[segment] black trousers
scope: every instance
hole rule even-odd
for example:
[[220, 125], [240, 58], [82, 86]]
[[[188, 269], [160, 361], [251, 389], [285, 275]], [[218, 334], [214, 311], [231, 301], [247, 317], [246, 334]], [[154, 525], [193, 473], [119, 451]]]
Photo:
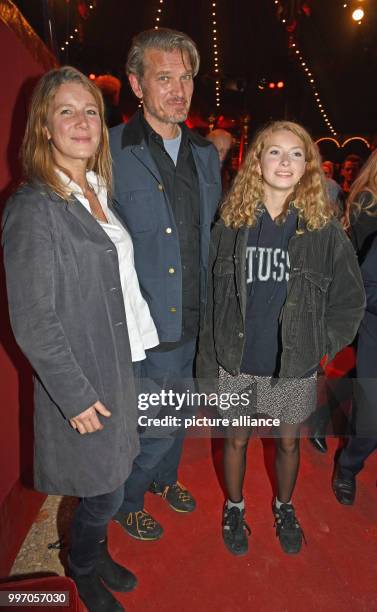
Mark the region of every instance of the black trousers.
[[82, 498], [76, 510], [71, 528], [71, 536], [69, 556], [69, 567], [77, 574], [88, 574], [93, 570], [96, 564], [100, 549], [99, 544], [106, 539], [108, 524], [111, 519], [118, 510], [122, 503], [124, 494], [124, 486], [123, 484], [113, 492], [97, 496]]
[[346, 479], [352, 480], [362, 469], [364, 467], [364, 463], [367, 458], [377, 447], [377, 438], [359, 438], [355, 437], [349, 439], [348, 443], [342, 450], [338, 459], [338, 468], [340, 471], [340, 476]]

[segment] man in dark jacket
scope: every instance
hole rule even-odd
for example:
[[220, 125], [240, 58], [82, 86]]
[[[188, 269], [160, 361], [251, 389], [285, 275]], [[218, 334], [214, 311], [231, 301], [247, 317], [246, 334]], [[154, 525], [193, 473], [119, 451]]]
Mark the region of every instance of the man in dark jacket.
[[[143, 105], [143, 111], [135, 114], [126, 126], [122, 125], [111, 130], [111, 147], [114, 165], [116, 207], [132, 235], [136, 267], [142, 292], [147, 301], [159, 335], [160, 346], [150, 350], [138, 373], [141, 378], [159, 384], [159, 389], [177, 389], [177, 383], [192, 379], [200, 319], [205, 305], [210, 231], [221, 193], [218, 153], [211, 144], [185, 126], [193, 91], [193, 78], [199, 69], [199, 56], [195, 44], [186, 34], [161, 28], [140, 33], [134, 39], [129, 53], [126, 67], [132, 89]], [[148, 489], [160, 495], [178, 512], [189, 512], [195, 509], [195, 501], [191, 494], [177, 482], [177, 471], [182, 449], [183, 437], [182, 431], [163, 436], [147, 429], [141, 436], [141, 453], [135, 461], [132, 473], [126, 484], [124, 503], [116, 518], [128, 533], [137, 539], [154, 540], [162, 536], [162, 528], [144, 509], [144, 494]]]

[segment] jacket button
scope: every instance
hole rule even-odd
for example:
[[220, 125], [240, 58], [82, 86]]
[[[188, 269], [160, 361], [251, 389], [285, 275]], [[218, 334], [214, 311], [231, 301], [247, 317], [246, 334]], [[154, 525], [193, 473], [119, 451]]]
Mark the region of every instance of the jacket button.
[[123, 324], [123, 322], [119, 322], [115, 323], [115, 326], [122, 326]]
[[118, 291], [118, 287], [111, 287], [110, 290], [112, 292]]
[[113, 251], [113, 249], [109, 248], [110, 249], [106, 249], [107, 254], [108, 253], [112, 253]]
[[171, 275], [175, 273], [175, 271], [174, 267], [170, 267], [168, 270], [169, 274], [171, 274]]
[[164, 185], [160, 184], [159, 183], [158, 188], [160, 191], [163, 191], [163, 186]]
[[171, 307], [170, 310], [171, 313], [176, 313], [177, 310], [176, 307]]
[[167, 227], [165, 230], [166, 235], [167, 234], [171, 234], [172, 233], [172, 229], [171, 227]]
[[239, 332], [238, 335], [239, 338], [243, 338], [244, 337], [244, 333], [243, 332]]

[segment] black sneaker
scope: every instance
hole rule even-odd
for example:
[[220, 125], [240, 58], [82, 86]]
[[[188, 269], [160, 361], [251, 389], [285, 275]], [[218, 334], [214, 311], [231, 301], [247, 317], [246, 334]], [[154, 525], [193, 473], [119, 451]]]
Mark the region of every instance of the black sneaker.
[[225, 545], [232, 554], [241, 556], [248, 552], [248, 542], [247, 537], [250, 536], [251, 532], [250, 528], [244, 520], [245, 511], [235, 507], [228, 508], [225, 503], [223, 517], [223, 537]]
[[119, 512], [114, 516], [113, 520], [119, 523], [126, 532], [131, 536], [139, 540], [143, 540], [152, 541], [161, 538], [163, 531], [162, 526], [148, 513], [144, 510], [141, 511], [133, 512], [126, 514]]
[[152, 493], [159, 495], [166, 500], [172, 509], [178, 512], [187, 513], [194, 511], [196, 507], [196, 501], [187, 489], [184, 488], [182, 484], [177, 481], [177, 482], [172, 485], [161, 488], [156, 482], [152, 482], [149, 491]]
[[279, 509], [278, 509], [274, 503], [273, 509], [275, 520], [274, 526], [282, 548], [285, 553], [290, 554], [296, 554], [300, 551], [302, 544], [302, 540], [304, 536], [302, 529], [295, 515], [295, 511], [292, 504], [282, 504]]

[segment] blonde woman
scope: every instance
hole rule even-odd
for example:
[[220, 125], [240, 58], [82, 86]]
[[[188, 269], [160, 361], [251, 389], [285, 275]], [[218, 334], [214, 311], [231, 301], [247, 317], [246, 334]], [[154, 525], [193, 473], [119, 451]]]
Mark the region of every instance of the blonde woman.
[[[273, 504], [276, 532], [283, 550], [290, 554], [299, 552], [302, 542], [302, 530], [291, 501], [299, 469], [299, 427], [315, 407], [316, 371], [324, 354], [330, 359], [355, 336], [364, 308], [364, 293], [357, 261], [351, 245], [340, 224], [332, 218], [317, 150], [306, 130], [295, 122], [279, 121], [267, 126], [257, 134], [221, 211], [211, 239], [211, 257], [212, 281], [209, 287], [209, 302], [200, 340], [198, 363], [198, 377], [208, 380], [219, 375], [219, 393], [251, 390], [256, 412], [280, 419], [276, 440], [276, 468], [277, 493]], [[223, 527], [224, 544], [235, 555], [246, 554], [248, 547], [243, 486], [250, 428], [229, 427], [224, 447], [224, 475], [228, 498], [224, 506]], [[231, 421], [246, 410], [240, 405], [222, 414]]]
[[133, 364], [145, 358], [145, 350], [158, 344], [157, 333], [146, 303], [141, 295], [133, 261], [132, 240], [111, 206], [111, 162], [102, 96], [98, 88], [74, 68], [66, 66], [45, 74], [38, 83], [32, 99], [22, 152], [26, 181], [9, 200], [3, 218], [3, 246], [11, 324], [18, 344], [34, 368], [35, 404], [35, 488], [49, 494], [77, 496], [81, 499], [72, 523], [68, 574], [75, 580], [80, 596], [91, 612], [124, 610], [122, 606], [107, 588], [117, 591], [128, 591], [136, 586], [136, 578], [130, 571], [113, 561], [108, 552], [106, 538], [108, 523], [123, 501], [124, 485], [139, 450]]
[[377, 231], [377, 151], [374, 151], [370, 156], [362, 168], [358, 176], [352, 185], [347, 201], [344, 223], [346, 229], [349, 230], [350, 237], [361, 263], [366, 254]]

